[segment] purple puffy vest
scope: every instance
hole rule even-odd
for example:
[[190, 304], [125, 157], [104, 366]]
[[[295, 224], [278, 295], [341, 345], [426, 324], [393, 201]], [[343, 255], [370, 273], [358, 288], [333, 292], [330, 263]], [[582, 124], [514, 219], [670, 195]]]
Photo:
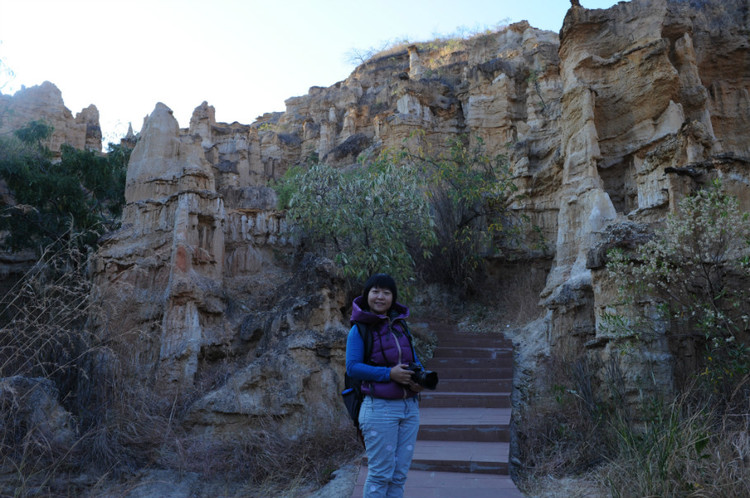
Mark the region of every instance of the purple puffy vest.
[[[370, 324], [369, 328], [372, 336], [372, 353], [368, 363], [380, 366], [392, 367], [398, 364], [408, 364], [414, 361], [414, 356], [409, 339], [402, 324], [396, 321], [392, 330], [386, 319], [377, 324]], [[406, 387], [393, 381], [384, 382], [364, 381], [362, 385], [362, 392], [366, 395], [371, 395], [375, 397], [389, 399], [404, 399], [418, 395]]]

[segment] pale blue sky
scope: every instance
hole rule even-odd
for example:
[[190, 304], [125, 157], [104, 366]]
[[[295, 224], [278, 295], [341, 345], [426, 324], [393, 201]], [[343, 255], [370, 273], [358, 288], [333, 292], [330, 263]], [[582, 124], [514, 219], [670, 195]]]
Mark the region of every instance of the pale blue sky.
[[[170, 106], [181, 127], [187, 127], [192, 110], [204, 100], [215, 107], [217, 121], [249, 124], [265, 112], [285, 110], [284, 99], [306, 94], [310, 86], [329, 86], [346, 78], [355, 67], [346, 57], [354, 49], [364, 50], [396, 40], [424, 41], [465, 30], [472, 32], [526, 19], [537, 28], [559, 31], [570, 0], [386, 0], [368, 1], [336, 0], [0, 0], [0, 57], [16, 74], [1, 92], [10, 95], [22, 86], [34, 86], [48, 79], [60, 88], [66, 105], [74, 114], [93, 103], [99, 109], [105, 140], [118, 140], [131, 121], [136, 132], [158, 101]], [[614, 0], [580, 0], [586, 8], [606, 8], [618, 3]]]

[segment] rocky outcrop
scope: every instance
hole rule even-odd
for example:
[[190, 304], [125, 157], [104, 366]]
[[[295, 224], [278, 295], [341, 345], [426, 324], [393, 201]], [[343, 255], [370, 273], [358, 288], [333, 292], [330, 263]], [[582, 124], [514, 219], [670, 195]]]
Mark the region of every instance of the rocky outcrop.
[[102, 134], [99, 121], [99, 110], [93, 105], [88, 106], [74, 116], [64, 104], [61, 92], [54, 84], [46, 81], [40, 85], [21, 89], [13, 95], [0, 95], [0, 134], [7, 133], [20, 128], [35, 120], [43, 120], [54, 128], [52, 135], [45, 144], [52, 153], [59, 156], [62, 144], [66, 144], [78, 149], [102, 151]]
[[[135, 358], [136, 372], [145, 379], [158, 379], [161, 388], [168, 391], [170, 385], [183, 385], [185, 377], [192, 380], [197, 368], [197, 358], [204, 334], [224, 336], [220, 320], [210, 320], [225, 311], [221, 296], [221, 279], [224, 261], [224, 225], [226, 218], [223, 201], [216, 192], [213, 174], [198, 143], [187, 137], [180, 138], [178, 124], [165, 104], [158, 104], [142, 130], [142, 139], [133, 150], [126, 180], [126, 206], [123, 213], [122, 228], [108, 237], [102, 245], [97, 262], [96, 275], [102, 275], [97, 285], [102, 294], [98, 296], [122, 317], [116, 330], [140, 330], [140, 338], [128, 346]], [[175, 357], [184, 358], [184, 362], [174, 362]], [[133, 315], [124, 310], [137, 309]]]
[[258, 420], [267, 419], [284, 420], [282, 427], [292, 437], [296, 431], [320, 429], [321, 424], [337, 424], [341, 422], [340, 413], [341, 403], [339, 393], [345, 366], [345, 345], [348, 328], [343, 325], [341, 310], [345, 305], [344, 283], [331, 261], [307, 255], [292, 278], [278, 288], [271, 300], [273, 306], [268, 309], [251, 311], [243, 316], [236, 339], [240, 341], [246, 351], [238, 367], [225, 384], [202, 397], [191, 406], [186, 424], [214, 432], [234, 431], [253, 426]]
[[[182, 134], [169, 108], [158, 103], [145, 125], [131, 157], [126, 180], [126, 201], [121, 228], [103, 240], [94, 265], [95, 299], [107, 307], [110, 322], [100, 324], [101, 334], [113, 347], [128, 375], [165, 396], [201, 396], [191, 409], [190, 424], [195, 427], [245, 427], [263, 418], [286, 417], [286, 429], [292, 434], [304, 426], [303, 412], [330, 419], [339, 380], [337, 372], [343, 367], [342, 285], [329, 262], [304, 261], [296, 277], [282, 258], [291, 248], [281, 216], [273, 210], [275, 195], [268, 187], [217, 186], [216, 177], [228, 178], [229, 172], [214, 169], [206, 158], [211, 148], [199, 134]], [[207, 394], [198, 385], [216, 386], [216, 376], [226, 375], [229, 367], [232, 376]], [[293, 283], [281, 294], [278, 288], [291, 278]]]
[[52, 381], [44, 378], [15, 377], [0, 378], [0, 445], [6, 452], [6, 445], [11, 447], [22, 439], [31, 448], [38, 446], [58, 452], [70, 451], [76, 440], [75, 424], [72, 416], [58, 402], [59, 394]]
[[[750, 209], [748, 189], [750, 85], [747, 6], [742, 0], [687, 2], [672, 0], [630, 0], [607, 9], [589, 10], [574, 3], [559, 35], [521, 23], [453, 45], [418, 44], [379, 55], [357, 68], [347, 79], [328, 88], [312, 87], [306, 95], [286, 100], [286, 112], [267, 114], [251, 125], [216, 123], [214, 109], [205, 102], [196, 108], [188, 128], [180, 129], [165, 106], [159, 104], [145, 125], [129, 166], [123, 228], [104, 241], [95, 270], [100, 296], [118, 310], [117, 328], [137, 366], [136, 373], [165, 391], [191, 389], [215, 375], [221, 362], [233, 365], [233, 375], [196, 401], [189, 418], [194, 427], [220, 426], [230, 430], [265, 412], [287, 418], [299, 429], [306, 406], [319, 414], [337, 401], [330, 397], [340, 367], [344, 301], [333, 271], [320, 261], [295, 276], [289, 257], [295, 244], [285, 233], [283, 215], [274, 210], [275, 196], [267, 185], [292, 166], [318, 160], [343, 167], [386, 148], [417, 147], [440, 154], [449, 139], [465, 133], [474, 144], [481, 137], [488, 155], [507, 154], [519, 190], [511, 206], [540, 229], [546, 240], [545, 250], [529, 254], [535, 267], [551, 267], [539, 299], [546, 315], [531, 324], [523, 350], [538, 379], [544, 377], [544, 358], [554, 352], [607, 359], [617, 342], [604, 332], [600, 319], [614, 298], [613, 287], [603, 270], [606, 247], [639, 241], [698, 184], [715, 176]], [[670, 385], [669, 347], [656, 340], [642, 357], [659, 363], [657, 384]], [[632, 362], [626, 366], [633, 383], [649, 366]], [[299, 285], [312, 275], [326, 276], [314, 286]]]
[[[607, 10], [589, 10], [574, 6], [568, 12], [561, 33], [562, 118], [563, 180], [559, 188], [560, 206], [554, 266], [541, 297], [549, 311], [550, 346], [592, 354], [605, 360], [620, 347], [601, 322], [618, 296], [599, 260], [587, 258], [592, 248], [615, 244], [628, 244], [634, 230], [620, 230], [626, 224], [649, 226], [675, 209], [677, 202], [700, 183], [719, 176], [728, 192], [738, 193], [745, 209], [750, 208], [746, 187], [748, 179], [747, 160], [747, 132], [735, 127], [748, 119], [747, 107], [750, 72], [746, 64], [729, 63], [746, 59], [750, 50], [747, 41], [747, 10], [744, 2], [702, 2], [698, 5], [663, 0], [654, 2], [635, 1], [619, 3]], [[634, 393], [638, 377], [652, 376], [655, 385], [668, 390], [673, 382], [669, 348], [664, 337], [649, 345], [638, 358], [627, 356], [624, 367]], [[730, 99], [736, 104], [730, 111], [723, 103]], [[716, 71], [716, 66], [724, 64], [723, 76]]]

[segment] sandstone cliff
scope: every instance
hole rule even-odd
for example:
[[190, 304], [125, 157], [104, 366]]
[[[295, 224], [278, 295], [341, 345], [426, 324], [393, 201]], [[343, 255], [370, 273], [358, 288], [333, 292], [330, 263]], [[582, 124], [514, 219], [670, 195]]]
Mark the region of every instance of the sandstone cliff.
[[0, 95], [0, 133], [8, 133], [24, 126], [34, 120], [43, 120], [55, 128], [46, 145], [53, 153], [59, 155], [62, 144], [67, 144], [79, 149], [102, 151], [102, 134], [99, 121], [99, 111], [93, 104], [74, 115], [64, 104], [61, 92], [54, 84], [46, 81], [40, 85], [20, 90], [12, 96], [6, 95]]
[[[291, 432], [303, 424], [305, 410], [318, 415], [338, 406], [334, 387], [341, 382], [345, 301], [336, 272], [328, 263], [310, 258], [297, 271], [289, 260], [296, 243], [287, 237], [282, 214], [274, 211], [275, 197], [267, 183], [310, 157], [345, 167], [362, 155], [405, 144], [440, 151], [458, 133], [483, 138], [489, 154], [507, 153], [519, 191], [512, 208], [528, 215], [547, 240], [546, 250], [517, 265], [515, 271], [525, 272], [528, 264], [549, 271], [537, 297], [544, 314], [515, 338], [520, 349], [519, 399], [526, 401], [538, 383], [544, 383], [543, 359], [552, 349], [564, 355], [608, 356], [617, 342], [600, 327], [600, 316], [612, 302], [614, 289], [602, 270], [601, 248], [621, 244], [659, 222], [694, 185], [716, 177], [749, 208], [748, 184], [750, 100], [750, 22], [746, 1], [630, 0], [599, 11], [571, 6], [559, 35], [521, 23], [456, 44], [418, 44], [379, 55], [356, 69], [347, 79], [327, 88], [314, 87], [304, 96], [290, 98], [283, 113], [269, 114], [249, 125], [216, 123], [213, 108], [205, 102], [196, 108], [188, 128], [180, 129], [167, 107], [159, 103], [145, 125], [130, 163], [123, 228], [104, 242], [94, 271], [99, 296], [112, 305], [116, 321], [103, 330], [119, 340], [135, 366], [133, 373], [165, 392], [202, 391], [188, 418], [197, 427], [213, 426], [231, 430], [262, 414], [289, 418]], [[668, 388], [673, 378], [670, 344], [657, 341], [642, 356], [629, 358], [628, 374], [633, 384], [656, 362], [658, 382]]]
[[[637, 227], [658, 222], [675, 207], [680, 198], [710, 177], [720, 177], [726, 190], [738, 195], [743, 208], [750, 208], [747, 188], [749, 151], [747, 145], [750, 68], [745, 62], [748, 56], [748, 16], [746, 2], [726, 2], [624, 1], [606, 10], [569, 9], [561, 31], [562, 125], [561, 129], [563, 153], [562, 182], [557, 189], [559, 212], [554, 264], [541, 298], [549, 311], [547, 324], [549, 347], [607, 353], [614, 346], [601, 325], [601, 318], [615, 294], [601, 267], [601, 260], [589, 258], [590, 250], [605, 242], [611, 246], [621, 243], [613, 238], [633, 236], [615, 230], [622, 224]], [[633, 379], [646, 373], [646, 363], [658, 357], [657, 383], [668, 389], [672, 382], [670, 351], [666, 344], [660, 343], [635, 359], [630, 373]]]
[[[132, 375], [165, 395], [199, 391], [186, 419], [198, 429], [231, 430], [271, 417], [286, 421], [287, 430], [294, 433], [313, 420], [325, 420], [343, 409], [336, 392], [342, 383], [347, 304], [341, 281], [331, 264], [307, 257], [300, 266], [290, 264], [295, 245], [286, 232], [282, 214], [275, 211], [275, 195], [267, 183], [310, 156], [341, 166], [354, 163], [359, 155], [401, 145], [402, 141], [440, 151], [451, 137], [468, 132], [485, 140], [492, 152], [505, 152], [507, 142], [530, 142], [518, 149], [519, 162], [527, 157], [529, 147], [549, 160], [559, 145], [551, 126], [559, 117], [558, 82], [529, 85], [530, 67], [544, 66], [551, 75], [558, 66], [556, 35], [521, 23], [495, 35], [483, 35], [455, 49], [408, 47], [361, 65], [348, 79], [329, 88], [312, 88], [307, 96], [288, 99], [286, 113], [268, 115], [252, 125], [216, 123], [213, 108], [205, 102], [195, 109], [188, 129], [180, 129], [167, 106], [159, 103], [146, 122], [129, 164], [122, 229], [103, 240], [94, 269], [98, 298], [110, 307], [113, 324], [102, 324], [102, 332], [112, 339]], [[541, 224], [553, 233], [555, 207], [544, 200], [518, 207], [550, 222]], [[213, 382], [217, 375], [225, 376], [219, 384]]]

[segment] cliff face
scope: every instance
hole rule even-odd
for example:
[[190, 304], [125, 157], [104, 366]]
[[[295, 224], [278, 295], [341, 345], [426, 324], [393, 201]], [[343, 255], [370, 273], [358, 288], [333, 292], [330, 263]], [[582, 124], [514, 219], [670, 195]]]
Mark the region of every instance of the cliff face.
[[[674, 210], [679, 200], [698, 185], [718, 176], [726, 190], [738, 196], [744, 209], [750, 209], [747, 132], [750, 79], [748, 33], [749, 23], [747, 2], [687, 2], [683, 1], [622, 2], [604, 11], [571, 7], [562, 26], [560, 48], [562, 88], [562, 181], [557, 189], [559, 212], [554, 265], [541, 296], [549, 312], [546, 324], [549, 347], [607, 358], [619, 345], [602, 327], [603, 316], [616, 299], [615, 289], [602, 269], [602, 259], [592, 256], [600, 246], [617, 246]], [[674, 347], [663, 340], [654, 342], [644, 354], [627, 358], [631, 381], [649, 372], [665, 390], [673, 383]]]
[[45, 145], [55, 154], [59, 155], [62, 144], [67, 144], [79, 149], [102, 151], [102, 134], [99, 121], [99, 112], [93, 104], [82, 110], [74, 116], [64, 104], [61, 92], [55, 85], [49, 82], [45, 82], [40, 85], [20, 90], [12, 96], [0, 95], [0, 133], [9, 133], [26, 125], [33, 120], [43, 120], [54, 127], [53, 134]]
[[[64, 104], [61, 92], [55, 85], [48, 81], [38, 86], [22, 89], [12, 96], [0, 94], [0, 135], [9, 134], [35, 120], [42, 120], [55, 128], [45, 144], [50, 150], [54, 157], [60, 157], [62, 144], [67, 144], [79, 149], [102, 151], [102, 135], [99, 122], [99, 112], [95, 106], [91, 105], [74, 116]], [[12, 287], [14, 281], [29, 270], [37, 260], [34, 251], [27, 250], [18, 252], [10, 252], [0, 251], [0, 286], [3, 290]], [[4, 204], [12, 201], [4, 181], [0, 180], [0, 204]]]
[[[299, 266], [289, 264], [295, 241], [288, 239], [282, 215], [275, 211], [275, 193], [266, 185], [293, 165], [312, 156], [336, 165], [351, 165], [360, 154], [408, 144], [442, 150], [449, 139], [468, 132], [485, 140], [489, 153], [506, 152], [507, 142], [523, 142], [514, 153], [550, 185], [555, 183], [544, 164], [554, 160], [559, 141], [552, 126], [559, 118], [559, 83], [556, 35], [520, 24], [498, 34], [479, 37], [458, 50], [444, 51], [440, 46], [420, 53], [413, 47], [369, 62], [332, 88], [312, 88], [307, 96], [288, 99], [286, 113], [270, 115], [251, 125], [216, 123], [213, 108], [205, 103], [196, 108], [187, 129], [180, 129], [167, 106], [159, 103], [146, 122], [129, 164], [122, 229], [110, 235], [100, 248], [94, 270], [96, 297], [110, 308], [111, 323], [101, 325], [132, 376], [167, 395], [199, 390], [187, 419], [198, 428], [231, 431], [269, 417], [285, 420], [289, 432], [299, 431], [311, 420], [326, 420], [343, 408], [337, 393], [343, 381], [347, 305], [341, 280], [330, 263], [308, 258]], [[547, 220], [546, 229], [554, 233], [556, 206], [542, 199], [538, 208], [519, 207]], [[529, 85], [530, 67], [540, 67], [539, 84]], [[226, 379], [206, 391], [218, 376]], [[528, 165], [531, 150], [535, 164]]]
[[[615, 341], [604, 333], [598, 321], [615, 294], [592, 250], [617, 237], [614, 226], [647, 226], [660, 220], [698, 183], [716, 175], [750, 209], [748, 184], [750, 99], [750, 21], [746, 1], [631, 0], [605, 10], [569, 9], [559, 36], [519, 22], [498, 33], [477, 37], [459, 46], [415, 46], [378, 57], [357, 68], [349, 78], [328, 88], [312, 87], [307, 95], [288, 99], [286, 112], [268, 115], [251, 125], [216, 123], [213, 108], [205, 102], [195, 110], [188, 129], [180, 129], [166, 106], [158, 105], [145, 126], [130, 162], [123, 227], [103, 244], [95, 271], [99, 294], [124, 317], [107, 332], [131, 334], [124, 341], [140, 375], [166, 391], [190, 389], [231, 363], [234, 374], [220, 387], [199, 398], [190, 418], [199, 426], [232, 427], [260, 412], [289, 418], [298, 428], [306, 409], [320, 415], [339, 405], [334, 392], [342, 380], [345, 324], [340, 309], [346, 306], [335, 271], [324, 262], [309, 260], [296, 276], [287, 261], [294, 242], [285, 237], [284, 220], [274, 209], [275, 197], [266, 184], [309, 156], [337, 165], [350, 165], [361, 155], [404, 144], [441, 151], [447, 140], [461, 133], [484, 139], [487, 154], [507, 153], [520, 191], [512, 206], [542, 228], [552, 263], [539, 301], [547, 313], [518, 338], [523, 361], [531, 361], [553, 349], [565, 355], [608, 355]], [[671, 384], [668, 345], [656, 343], [648, 358], [659, 358], [658, 382]], [[636, 379], [645, 366], [634, 360], [629, 374]], [[544, 378], [543, 371], [534, 371], [524, 383]]]

